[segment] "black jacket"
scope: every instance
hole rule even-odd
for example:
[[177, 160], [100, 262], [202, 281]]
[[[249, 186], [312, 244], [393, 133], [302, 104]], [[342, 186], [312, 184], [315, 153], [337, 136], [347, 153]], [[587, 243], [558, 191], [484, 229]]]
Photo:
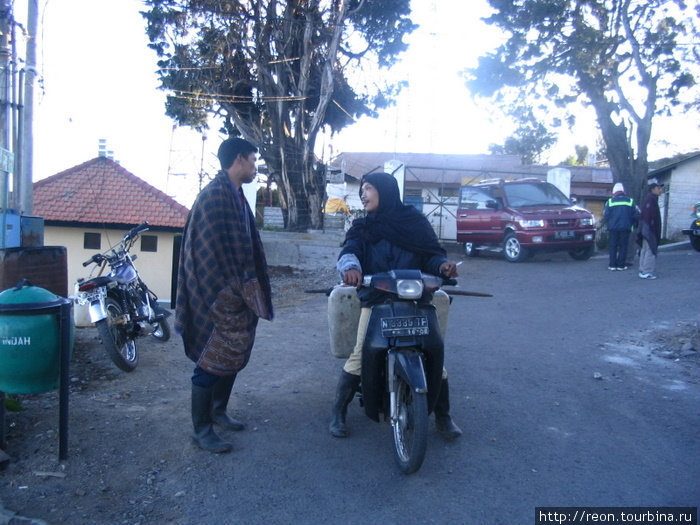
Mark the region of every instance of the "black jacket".
[[[440, 266], [447, 261], [446, 257], [439, 255], [418, 254], [404, 249], [391, 243], [387, 239], [382, 239], [375, 243], [364, 242], [359, 239], [345, 240], [344, 248], [349, 248], [352, 253], [356, 255], [362, 267], [360, 272], [367, 275], [385, 272], [397, 269], [417, 269], [435, 275], [440, 275]], [[383, 292], [370, 288], [360, 288], [357, 295], [363, 306], [369, 306], [382, 302], [386, 296]]]

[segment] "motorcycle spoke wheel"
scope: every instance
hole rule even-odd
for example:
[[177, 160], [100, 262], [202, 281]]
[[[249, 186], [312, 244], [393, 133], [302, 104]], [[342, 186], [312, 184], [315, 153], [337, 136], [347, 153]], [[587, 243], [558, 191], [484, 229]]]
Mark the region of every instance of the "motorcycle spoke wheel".
[[109, 356], [116, 366], [122, 370], [128, 372], [134, 371], [138, 363], [138, 353], [135, 341], [133, 338], [127, 336], [126, 328], [119, 321], [123, 314], [120, 305], [114, 300], [110, 298], [106, 298], [105, 305], [108, 315], [106, 319], [97, 322], [96, 326], [103, 344]]
[[395, 458], [400, 469], [403, 473], [408, 474], [415, 472], [421, 467], [426, 451], [428, 427], [428, 417], [427, 398], [425, 393], [417, 393], [401, 378], [397, 378], [398, 383], [396, 396], [397, 404], [397, 417], [392, 422], [392, 426], [394, 441]]
[[153, 331], [151, 335], [156, 339], [162, 342], [166, 342], [170, 339], [171, 335], [169, 324], [167, 319], [163, 319], [157, 323], [157, 328]]

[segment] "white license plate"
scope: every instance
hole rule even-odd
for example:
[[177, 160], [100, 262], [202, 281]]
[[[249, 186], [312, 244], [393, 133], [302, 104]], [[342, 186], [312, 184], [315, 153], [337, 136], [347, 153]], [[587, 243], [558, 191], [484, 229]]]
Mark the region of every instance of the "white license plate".
[[385, 337], [416, 336], [429, 335], [428, 319], [424, 316], [407, 316], [405, 317], [397, 317], [381, 318], [381, 325], [382, 335]]
[[554, 234], [555, 239], [571, 239], [575, 238], [575, 232], [573, 231], [555, 231], [555, 236]]

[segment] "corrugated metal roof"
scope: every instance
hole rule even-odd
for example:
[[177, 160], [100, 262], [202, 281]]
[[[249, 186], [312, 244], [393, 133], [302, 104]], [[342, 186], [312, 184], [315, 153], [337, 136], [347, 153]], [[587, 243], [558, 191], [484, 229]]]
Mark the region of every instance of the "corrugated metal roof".
[[658, 175], [662, 172], [673, 169], [682, 163], [693, 160], [700, 157], [700, 151], [691, 152], [653, 161], [649, 163], [649, 172], [648, 177], [652, 177]]
[[37, 182], [33, 186], [34, 214], [48, 221], [78, 222], [102, 224], [138, 224], [147, 220], [152, 226], [183, 228], [185, 223], [189, 210], [167, 195], [136, 176], [114, 161], [105, 157], [98, 157]]
[[[534, 165], [523, 165], [518, 155], [469, 155], [447, 154], [367, 152], [343, 152], [333, 159], [331, 166], [358, 180], [365, 174], [372, 171], [383, 171], [385, 161], [397, 160], [406, 166], [406, 181], [418, 180], [424, 183], [461, 184], [462, 180], [472, 177], [476, 179], [493, 178], [513, 178], [534, 177], [545, 179], [547, 172], [558, 166]], [[579, 182], [612, 183], [612, 171], [608, 168], [600, 168], [585, 166], [562, 166], [571, 172], [572, 181]]]

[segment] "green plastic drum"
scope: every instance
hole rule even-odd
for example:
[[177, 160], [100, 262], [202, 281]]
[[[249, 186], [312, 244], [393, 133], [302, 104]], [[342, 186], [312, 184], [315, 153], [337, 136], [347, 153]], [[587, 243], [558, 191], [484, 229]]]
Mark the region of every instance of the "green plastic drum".
[[20, 283], [17, 287], [5, 290], [0, 295], [0, 391], [13, 394], [27, 394], [45, 392], [58, 388], [60, 377], [60, 366], [61, 344], [63, 330], [69, 330], [69, 345], [68, 352], [72, 354], [74, 329], [72, 322], [61, 322], [61, 308], [71, 308], [71, 301], [54, 294], [45, 289]]

